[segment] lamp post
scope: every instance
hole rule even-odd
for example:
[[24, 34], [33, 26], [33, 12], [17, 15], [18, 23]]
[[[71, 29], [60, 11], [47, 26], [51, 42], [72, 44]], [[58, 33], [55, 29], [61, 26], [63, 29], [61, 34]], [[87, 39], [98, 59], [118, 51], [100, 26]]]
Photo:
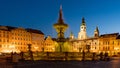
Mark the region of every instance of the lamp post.
[[87, 52], [90, 52], [90, 45], [86, 45]]
[[38, 57], [38, 47], [36, 46], [34, 47], [37, 55]]
[[33, 60], [33, 52], [31, 50], [31, 44], [28, 44], [28, 50], [30, 57], [31, 60]]

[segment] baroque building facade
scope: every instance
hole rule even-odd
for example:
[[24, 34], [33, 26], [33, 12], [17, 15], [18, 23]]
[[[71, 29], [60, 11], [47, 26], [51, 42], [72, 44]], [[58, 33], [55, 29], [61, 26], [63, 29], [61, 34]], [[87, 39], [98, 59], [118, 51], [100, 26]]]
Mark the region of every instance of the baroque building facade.
[[100, 35], [99, 40], [99, 51], [103, 52], [103, 53], [107, 52], [111, 55], [119, 55], [120, 53], [120, 43], [119, 45], [120, 41], [120, 37], [119, 33], [113, 33], [109, 34], [106, 34]]
[[[86, 34], [86, 32], [82, 33], [83, 32], [80, 33], [79, 31], [78, 35], [78, 39], [73, 39], [72, 42], [73, 40], [73, 45], [77, 46], [79, 48], [75, 48], [79, 50], [79, 52], [85, 51], [86, 52], [90, 51], [88, 52], [102, 53], [100, 52], [104, 53], [108, 53], [111, 57], [111, 55], [119, 55], [120, 53], [120, 43], [119, 45], [120, 41], [120, 37], [119, 33], [115, 33], [105, 34], [99, 35], [99, 30], [97, 26], [94, 32], [94, 36], [92, 37], [88, 37]], [[83, 29], [84, 28], [79, 29], [82, 31]], [[82, 25], [83, 23], [83, 18], [82, 20]], [[81, 27], [84, 25], [79, 26]], [[83, 30], [86, 31], [85, 29]], [[85, 28], [85, 26], [83, 27]], [[82, 36], [84, 37], [81, 37]]]
[[17, 53], [21, 52], [25, 52], [28, 51], [28, 44], [31, 44], [32, 45], [32, 49], [30, 50], [35, 51], [41, 51], [42, 49], [42, 43], [44, 40], [44, 35], [41, 31], [32, 29], [26, 29], [19, 27], [21, 28], [17, 27], [19, 28], [15, 27], [7, 26], [0, 26], [0, 52], [3, 53], [17, 52]]
[[[99, 35], [99, 30], [97, 26], [94, 32], [94, 36], [92, 37], [88, 37], [86, 36], [86, 32], [80, 34], [80, 32], [78, 33], [79, 35], [78, 34], [78, 39], [73, 39], [72, 42], [73, 40], [73, 45], [77, 46], [78, 48], [75, 49], [79, 49], [79, 52], [85, 51], [86, 52], [90, 51], [88, 52], [102, 53], [100, 52], [104, 53], [108, 53], [110, 56], [115, 55], [120, 55], [120, 43], [119, 45], [120, 41], [120, 37], [119, 33], [115, 33], [105, 34]], [[83, 25], [83, 20], [82, 23]], [[82, 24], [81, 27], [83, 26]], [[82, 36], [84, 37], [81, 37]]]

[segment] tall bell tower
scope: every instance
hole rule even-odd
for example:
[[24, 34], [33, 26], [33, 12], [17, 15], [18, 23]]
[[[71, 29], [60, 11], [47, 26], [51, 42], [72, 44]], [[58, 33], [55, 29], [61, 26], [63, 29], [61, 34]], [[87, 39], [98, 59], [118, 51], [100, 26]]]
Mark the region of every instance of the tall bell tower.
[[80, 27], [80, 32], [78, 34], [78, 40], [80, 40], [87, 39], [86, 26], [85, 20], [86, 19], [82, 18], [82, 23]]
[[57, 33], [57, 41], [62, 42], [65, 40], [64, 34], [66, 30], [68, 27], [68, 25], [64, 23], [62, 16], [62, 5], [60, 6], [59, 17], [58, 22], [53, 25], [53, 26], [55, 29]]
[[99, 37], [99, 30], [97, 26], [94, 32], [94, 37]]

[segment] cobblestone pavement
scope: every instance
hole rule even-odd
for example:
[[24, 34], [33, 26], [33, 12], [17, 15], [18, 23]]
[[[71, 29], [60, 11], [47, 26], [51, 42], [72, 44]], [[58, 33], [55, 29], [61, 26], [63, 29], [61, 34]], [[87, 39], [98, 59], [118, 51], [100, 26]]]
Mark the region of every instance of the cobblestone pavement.
[[5, 63], [0, 64], [0, 68], [120, 68], [120, 60], [113, 60], [109, 61], [32, 61], [31, 63], [31, 61], [16, 63], [11, 63], [11, 65], [9, 64], [3, 64]]

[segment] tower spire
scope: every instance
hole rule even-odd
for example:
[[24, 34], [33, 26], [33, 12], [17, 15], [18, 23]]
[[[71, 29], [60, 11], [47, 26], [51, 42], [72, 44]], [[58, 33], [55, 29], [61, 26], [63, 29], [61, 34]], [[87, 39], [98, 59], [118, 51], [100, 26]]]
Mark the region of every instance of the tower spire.
[[59, 17], [58, 22], [59, 23], [64, 23], [63, 18], [62, 9], [62, 5], [60, 5]]
[[74, 37], [74, 35], [72, 31], [71, 31], [70, 35], [70, 39], [73, 39]]
[[84, 16], [82, 19], [82, 25], [86, 25], [85, 22]]
[[98, 26], [96, 26], [96, 31], [100, 32], [99, 31]]
[[60, 6], [60, 10], [62, 10], [62, 3]]
[[99, 37], [99, 30], [97, 26], [96, 27], [96, 28], [94, 32], [94, 37]]

